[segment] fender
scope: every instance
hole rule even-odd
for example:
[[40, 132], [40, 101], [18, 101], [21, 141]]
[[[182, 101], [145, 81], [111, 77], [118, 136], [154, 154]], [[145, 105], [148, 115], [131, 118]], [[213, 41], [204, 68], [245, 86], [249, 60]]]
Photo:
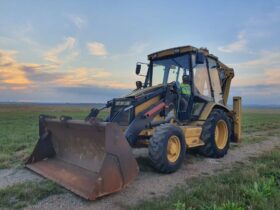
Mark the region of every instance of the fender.
[[211, 112], [214, 108], [218, 108], [224, 110], [226, 112], [230, 112], [229, 108], [221, 104], [218, 104], [214, 102], [209, 102], [205, 107], [202, 112], [199, 118], [199, 120], [204, 121], [207, 119]]

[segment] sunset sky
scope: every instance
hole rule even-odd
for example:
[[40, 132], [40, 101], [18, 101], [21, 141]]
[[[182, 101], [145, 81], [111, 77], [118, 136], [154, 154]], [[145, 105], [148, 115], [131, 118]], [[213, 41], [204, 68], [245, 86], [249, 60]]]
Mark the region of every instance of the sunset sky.
[[185, 45], [192, 45], [198, 47], [206, 47], [222, 61], [236, 70], [232, 88], [232, 95], [241, 95], [245, 104], [280, 104], [280, 1], [226, 1], [222, 0], [202, 1], [100, 1], [91, 0], [75, 1], [65, 0], [57, 1], [53, 0], [43, 1], [20, 1], [2, 0], [0, 7], [0, 101], [27, 102], [105, 102], [113, 97], [122, 96], [135, 87], [135, 80], [143, 79], [134, 75], [135, 64], [138, 60], [145, 62], [147, 54], [167, 48]]

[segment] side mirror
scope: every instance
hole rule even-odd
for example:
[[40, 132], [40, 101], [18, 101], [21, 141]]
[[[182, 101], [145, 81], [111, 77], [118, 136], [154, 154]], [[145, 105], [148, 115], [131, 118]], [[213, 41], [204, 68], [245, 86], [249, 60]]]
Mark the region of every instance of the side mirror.
[[137, 64], [136, 66], [136, 70], [135, 71], [136, 75], [139, 75], [141, 70], [141, 64]]
[[142, 82], [140, 81], [136, 81], [136, 89], [141, 89], [142, 87]]
[[205, 61], [205, 57], [203, 53], [201, 52], [196, 52], [196, 65], [200, 64], [204, 64]]

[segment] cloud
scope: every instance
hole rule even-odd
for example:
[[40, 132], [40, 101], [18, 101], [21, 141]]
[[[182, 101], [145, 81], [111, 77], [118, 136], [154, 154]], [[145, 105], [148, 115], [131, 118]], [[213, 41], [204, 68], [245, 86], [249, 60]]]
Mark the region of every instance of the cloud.
[[[237, 90], [242, 94], [240, 95], [247, 96], [264, 96], [273, 95], [275, 94], [280, 95], [280, 92], [277, 90], [280, 88], [280, 84], [257, 84], [257, 85], [239, 86], [233, 88], [236, 92]], [[280, 103], [280, 99], [279, 97], [279, 101]]]
[[105, 102], [105, 101], [115, 97], [119, 97], [131, 91], [130, 84], [112, 81], [111, 73], [102, 69], [90, 68], [79, 68], [67, 69], [63, 72], [59, 71], [49, 71], [49, 68], [53, 68], [53, 64], [22, 63], [17, 61], [16, 57], [17, 53], [16, 51], [6, 51], [0, 50], [0, 101], [22, 101], [45, 102]]
[[86, 18], [76, 15], [70, 15], [69, 17], [72, 23], [79, 29], [81, 29], [87, 26], [87, 22]]
[[[121, 96], [126, 94], [134, 88], [134, 85], [130, 83], [132, 81], [123, 82], [119, 82], [114, 79], [111, 73], [103, 69], [82, 67], [78, 68], [66, 69], [63, 71], [49, 71], [49, 69], [55, 67], [51, 64], [21, 63], [16, 60], [17, 51], [6, 51], [0, 50], [0, 84], [1, 96], [0, 100], [6, 100], [21, 101], [19, 100], [46, 102], [50, 101], [63, 102], [103, 102], [112, 98]], [[268, 65], [271, 61], [277, 59], [273, 56], [266, 56], [270, 60], [261, 63], [267, 63], [261, 76], [237, 77], [237, 82], [232, 88], [231, 94], [236, 95], [242, 95], [244, 103], [271, 104], [280, 104], [280, 83], [280, 69], [277, 67], [272, 67]], [[255, 69], [255, 62], [252, 62]], [[271, 55], [266, 52], [265, 55]]]
[[8, 51], [0, 50], [0, 67], [8, 66], [11, 65], [15, 62], [15, 58], [14, 58], [17, 53], [16, 51]]
[[270, 66], [279, 66], [280, 64], [280, 51], [262, 51], [256, 59], [252, 59], [248, 61], [235, 64], [233, 64], [233, 65], [244, 68], [249, 68], [253, 69], [260, 68], [266, 68]]
[[239, 86], [258, 85], [265, 84], [269, 85], [274, 84], [280, 84], [280, 51], [264, 51], [259, 53], [259, 54], [256, 58], [242, 62], [229, 65], [235, 68], [236, 75], [233, 81], [233, 85], [235, 86]]
[[72, 87], [91, 86], [93, 85], [102, 88], [129, 89], [135, 87], [129, 82], [119, 82], [114, 80], [111, 73], [103, 69], [91, 68], [80, 67], [76, 68], [67, 68], [63, 70], [57, 68], [57, 66], [52, 64], [21, 63], [16, 60], [16, 56], [17, 52], [13, 51], [0, 51], [0, 83], [1, 87], [5, 87], [7, 89], [21, 89], [36, 88], [44, 86], [65, 87]]
[[239, 63], [230, 65], [235, 68], [236, 76], [233, 81], [232, 91], [231, 95], [239, 95], [243, 97], [244, 103], [251, 104], [280, 104], [280, 51], [262, 51], [256, 58]]
[[242, 77], [237, 74], [233, 79], [232, 84], [232, 86], [249, 86], [258, 84], [262, 84], [266, 83], [264, 82], [264, 78], [262, 75], [261, 77], [257, 75], [256, 77], [256, 75], [242, 76]]
[[104, 44], [99, 42], [90, 42], [92, 43], [87, 43], [87, 46], [89, 51], [92, 55], [99, 56], [106, 56], [107, 54], [107, 52]]
[[[60, 54], [66, 51], [70, 51], [74, 46], [76, 42], [76, 39], [73, 37], [67, 37], [64, 42], [64, 43], [61, 44], [45, 53], [44, 58], [48, 61], [53, 63], [57, 65], [61, 65], [63, 62], [58, 58]], [[70, 54], [70, 57], [75, 57], [80, 53], [76, 52]]]
[[[280, 87], [280, 67], [276, 68], [274, 68], [265, 70], [266, 80], [266, 84], [273, 85], [279, 85]], [[280, 88], [279, 89], [280, 91]]]
[[[93, 84], [94, 85], [85, 85], [77, 87], [71, 87], [73, 86], [67, 87], [56, 87], [54, 88], [55, 92], [65, 97], [67, 101], [74, 102], [94, 102], [96, 103], [101, 102], [103, 103], [113, 98], [120, 97], [127, 94], [132, 90], [130, 89], [118, 89], [107, 87], [100, 87]], [[67, 99], [68, 97], [69, 99], [68, 101]]]
[[69, 71], [65, 74], [63, 75], [54, 82], [57, 86], [72, 87], [92, 86], [93, 85], [102, 88], [102, 87], [106, 88], [125, 89], [131, 89], [134, 87], [129, 83], [130, 82], [126, 83], [119, 82], [112, 80], [112, 74], [109, 72], [102, 69], [88, 68], [77, 68]]
[[36, 28], [29, 22], [24, 22], [26, 23], [16, 24], [10, 25], [5, 28], [7, 33], [3, 33], [0, 37], [0, 45], [2, 48], [17, 49], [27, 49], [32, 52], [33, 51], [37, 53], [39, 52], [41, 47], [40, 45], [32, 36], [36, 30], [35, 31]]
[[22, 67], [22, 71], [24, 71], [29, 80], [31, 80], [34, 86], [41, 86], [45, 84], [48, 85], [53, 85], [56, 80], [64, 76], [66, 74], [64, 73], [51, 71], [47, 71], [50, 69], [44, 65], [38, 65], [37, 69], [34, 65], [26, 65]]
[[246, 38], [245, 40], [245, 35], [244, 31], [242, 31], [238, 34], [237, 39], [237, 40], [225, 46], [218, 47], [218, 51], [219, 50], [223, 52], [228, 53], [241, 52], [246, 50], [247, 42]]
[[235, 96], [237, 95], [242, 97], [243, 104], [252, 104], [269, 105], [273, 104], [278, 105], [280, 105], [280, 94], [279, 90], [280, 88], [280, 84], [270, 84], [272, 85], [266, 84], [259, 84], [255, 85], [243, 86], [232, 87], [231, 89], [230, 98], [231, 96]]
[[[39, 85], [43, 83], [47, 83], [51, 80], [55, 80], [59, 76], [58, 73], [48, 73], [50, 69], [56, 68], [51, 64], [22, 63], [18, 62], [16, 58], [17, 52], [15, 51], [8, 51], [0, 50], [0, 86], [5, 89], [16, 90], [32, 89]], [[47, 78], [49, 80], [43, 80]]]
[[15, 87], [25, 87], [26, 85], [30, 85], [32, 82], [27, 77], [24, 71], [22, 71], [22, 66], [17, 63], [15, 59], [16, 51], [0, 51], [0, 83], [8, 85], [12, 85]]
[[218, 50], [227, 53], [242, 52], [246, 52], [251, 54], [255, 54], [257, 49], [260, 47], [264, 48], [273, 47], [277, 46], [274, 39], [279, 36], [279, 27], [275, 27], [280, 23], [280, 7], [275, 7], [267, 12], [260, 13], [252, 15], [246, 22], [246, 20], [241, 23], [242, 30], [238, 34], [237, 39], [231, 43], [227, 44], [228, 45], [218, 47]]

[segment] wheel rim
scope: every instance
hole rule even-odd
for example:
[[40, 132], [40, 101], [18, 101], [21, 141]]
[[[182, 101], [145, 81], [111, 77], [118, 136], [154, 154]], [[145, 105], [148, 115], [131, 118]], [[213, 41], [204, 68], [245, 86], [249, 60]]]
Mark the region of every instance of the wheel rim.
[[167, 152], [167, 158], [169, 162], [174, 163], [178, 160], [181, 150], [181, 146], [179, 138], [176, 136], [174, 135], [170, 137], [168, 141]]
[[224, 149], [227, 143], [228, 137], [228, 130], [226, 122], [223, 120], [219, 120], [216, 125], [215, 132], [215, 140], [216, 146], [220, 149]]

